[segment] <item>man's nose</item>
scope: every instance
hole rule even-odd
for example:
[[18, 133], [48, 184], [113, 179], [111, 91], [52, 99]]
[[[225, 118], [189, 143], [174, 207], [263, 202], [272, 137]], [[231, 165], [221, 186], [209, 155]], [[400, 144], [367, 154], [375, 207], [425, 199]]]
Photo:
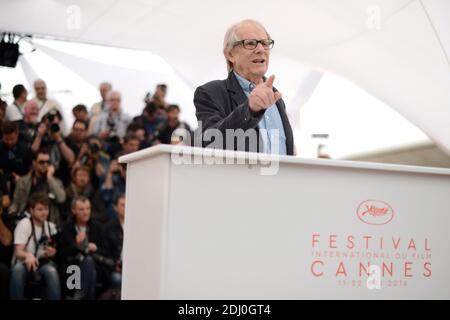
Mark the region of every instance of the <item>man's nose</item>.
[[265, 49], [261, 42], [260, 41], [257, 45], [257, 47], [255, 49], [255, 53], [257, 53], [264, 52], [265, 50]]

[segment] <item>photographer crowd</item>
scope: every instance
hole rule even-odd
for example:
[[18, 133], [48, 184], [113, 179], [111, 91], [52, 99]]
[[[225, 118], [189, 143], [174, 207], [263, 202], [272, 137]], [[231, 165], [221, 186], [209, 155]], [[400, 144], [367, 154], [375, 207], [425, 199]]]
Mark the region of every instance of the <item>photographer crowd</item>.
[[[43, 299], [56, 300], [63, 299], [86, 300], [120, 298], [122, 263], [123, 226], [125, 222], [125, 204], [126, 166], [117, 161], [120, 156], [158, 144], [177, 144], [183, 142], [183, 135], [177, 135], [177, 129], [190, 130], [189, 126], [179, 120], [180, 107], [166, 103], [167, 86], [163, 84], [157, 86], [154, 95], [147, 94], [142, 114], [132, 118], [121, 105], [122, 95], [107, 82], [100, 84], [101, 101], [88, 108], [81, 103], [72, 108], [74, 122], [69, 126], [57, 101], [47, 97], [47, 85], [42, 79], [34, 82], [35, 98], [28, 100], [28, 90], [20, 84], [13, 88], [14, 101], [9, 105], [0, 100], [0, 300], [11, 299]], [[80, 278], [71, 285], [73, 270], [79, 270]]]

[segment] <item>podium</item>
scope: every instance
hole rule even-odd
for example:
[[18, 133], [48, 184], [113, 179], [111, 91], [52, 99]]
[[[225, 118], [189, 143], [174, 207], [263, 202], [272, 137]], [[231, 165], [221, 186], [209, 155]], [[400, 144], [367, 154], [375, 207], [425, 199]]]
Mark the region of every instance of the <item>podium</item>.
[[450, 170], [445, 169], [273, 156], [257, 154], [176, 146], [161, 145], [122, 157], [120, 161], [127, 164], [126, 214], [124, 232], [124, 251], [122, 299], [450, 299], [450, 204]]

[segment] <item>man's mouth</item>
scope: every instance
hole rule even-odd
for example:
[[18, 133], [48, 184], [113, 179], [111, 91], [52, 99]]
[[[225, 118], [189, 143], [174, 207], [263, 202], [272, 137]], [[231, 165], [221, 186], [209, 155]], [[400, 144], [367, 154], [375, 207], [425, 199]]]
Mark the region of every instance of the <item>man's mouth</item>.
[[264, 64], [266, 60], [264, 59], [256, 59], [252, 61], [253, 63], [260, 64]]

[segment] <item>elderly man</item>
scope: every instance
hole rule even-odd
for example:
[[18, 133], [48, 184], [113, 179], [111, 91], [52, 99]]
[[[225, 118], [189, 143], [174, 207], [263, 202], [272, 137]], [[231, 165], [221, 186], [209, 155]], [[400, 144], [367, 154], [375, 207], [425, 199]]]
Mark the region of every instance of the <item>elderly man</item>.
[[107, 103], [107, 94], [112, 90], [112, 86], [111, 83], [107, 82], [102, 82], [99, 87], [99, 90], [101, 97], [102, 100], [92, 105], [91, 110], [91, 116], [95, 116], [101, 114], [101, 112], [105, 110]]
[[[33, 100], [37, 102], [39, 107], [39, 121], [47, 114], [52, 110], [56, 110], [62, 115], [64, 114], [60, 103], [53, 99], [47, 97], [47, 86], [44, 80], [39, 79], [34, 82], [34, 88], [36, 96]], [[67, 127], [64, 117], [62, 120], [61, 127], [63, 135], [67, 135]]]
[[107, 109], [103, 111], [95, 125], [93, 132], [93, 134], [98, 135], [103, 139], [115, 137], [123, 138], [125, 136], [127, 127], [131, 122], [131, 118], [126, 114], [122, 112], [121, 105], [121, 96], [120, 92], [112, 90], [107, 95]]
[[104, 112], [107, 108], [107, 97], [108, 93], [112, 90], [112, 86], [111, 83], [107, 82], [102, 82], [99, 87], [99, 90], [101, 97], [102, 100], [98, 102], [93, 105], [92, 106], [90, 110], [90, 117], [89, 128], [88, 130], [89, 134], [93, 134], [93, 132], [96, 128], [96, 124], [98, 121], [103, 111]]
[[30, 147], [33, 142], [36, 135], [39, 123], [39, 108], [38, 103], [34, 100], [30, 100], [25, 103], [24, 109], [23, 122], [22, 127], [19, 127], [20, 135], [20, 139], [26, 142]]
[[[194, 97], [194, 103], [196, 107], [196, 115], [201, 124], [203, 133], [202, 146], [208, 146], [208, 132], [219, 130], [222, 135], [223, 148], [248, 151], [255, 151], [283, 155], [294, 155], [293, 133], [285, 109], [285, 105], [279, 92], [273, 86], [275, 75], [265, 78], [269, 63], [270, 53], [274, 43], [267, 31], [259, 22], [252, 20], [244, 20], [230, 27], [225, 35], [223, 52], [226, 59], [229, 73], [228, 78], [222, 81], [213, 81], [197, 88]], [[229, 130], [236, 132], [244, 130], [246, 134], [235, 134], [231, 137], [226, 135]], [[257, 137], [256, 144], [248, 140], [252, 132]], [[213, 146], [218, 147], [216, 140]], [[233, 144], [236, 138], [237, 145]], [[213, 139], [217, 138], [215, 134]]]

